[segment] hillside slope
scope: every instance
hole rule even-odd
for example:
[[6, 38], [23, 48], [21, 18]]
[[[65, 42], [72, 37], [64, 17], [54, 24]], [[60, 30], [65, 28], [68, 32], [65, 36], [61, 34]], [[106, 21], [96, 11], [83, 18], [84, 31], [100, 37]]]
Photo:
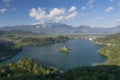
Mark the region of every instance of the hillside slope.
[[45, 34], [43, 33], [39, 34], [41, 33], [37, 34], [39, 33], [34, 33], [29, 31], [25, 31], [14, 29], [16, 30], [12, 30], [4, 32], [5, 33], [1, 35], [4, 35], [1, 37], [5, 36], [3, 37], [29, 37], [32, 36], [30, 37], [35, 36], [40, 36]]
[[97, 44], [104, 45], [106, 45], [99, 50], [100, 54], [104, 55], [108, 57], [108, 59], [105, 63], [105, 64], [112, 65], [120, 65], [120, 33], [115, 34], [111, 35], [110, 35], [103, 38], [99, 38], [95, 40], [96, 45]]
[[15, 63], [11, 63], [6, 66], [0, 65], [0, 80], [119, 80], [120, 78], [120, 67], [118, 66], [102, 66], [86, 67], [81, 67], [69, 70], [64, 72], [54, 67], [49, 66], [45, 66], [35, 63], [36, 62], [32, 60], [27, 58], [25, 58]]

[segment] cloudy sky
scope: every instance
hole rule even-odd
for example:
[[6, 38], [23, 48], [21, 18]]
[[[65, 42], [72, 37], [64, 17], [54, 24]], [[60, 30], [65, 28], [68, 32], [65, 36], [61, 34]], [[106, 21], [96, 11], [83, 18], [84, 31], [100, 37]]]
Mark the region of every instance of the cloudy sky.
[[47, 23], [62, 23], [75, 26], [83, 25], [87, 25], [93, 27], [113, 27], [119, 25], [120, 25], [120, 0], [0, 0], [0, 27], [6, 26], [30, 24]]

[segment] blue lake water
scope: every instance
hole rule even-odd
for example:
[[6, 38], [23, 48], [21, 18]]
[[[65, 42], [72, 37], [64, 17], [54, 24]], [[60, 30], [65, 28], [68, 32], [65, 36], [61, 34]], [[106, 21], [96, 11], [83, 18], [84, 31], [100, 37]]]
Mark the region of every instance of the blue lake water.
[[[99, 51], [100, 46], [96, 45], [94, 45], [91, 41], [87, 40], [68, 40], [70, 41], [60, 43], [52, 44], [54, 45], [40, 46], [35, 47], [33, 46], [25, 46], [23, 49], [23, 50], [13, 57], [7, 60], [3, 61], [3, 63], [7, 63], [13, 61], [17, 61], [25, 57], [28, 57], [33, 59], [37, 62], [41, 64], [43, 64], [57, 67], [61, 69], [65, 70], [78, 67], [81, 66], [91, 66], [95, 65], [99, 63], [104, 63], [102, 62], [106, 61], [106, 57], [103, 56], [99, 54], [98, 49]], [[67, 55], [59, 52], [58, 49], [59, 48], [65, 45], [72, 50], [71, 51], [68, 55], [67, 53]]]

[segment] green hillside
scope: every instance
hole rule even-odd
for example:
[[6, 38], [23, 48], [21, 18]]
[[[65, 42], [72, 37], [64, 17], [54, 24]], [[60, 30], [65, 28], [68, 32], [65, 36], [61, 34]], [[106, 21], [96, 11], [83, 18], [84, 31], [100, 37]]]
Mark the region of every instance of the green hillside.
[[106, 66], [102, 65], [104, 66], [100, 65], [102, 66], [87, 67], [82, 67], [74, 69], [69, 70], [62, 74], [61, 78], [58, 80], [119, 80], [120, 78], [120, 73], [119, 75], [120, 71], [120, 67], [116, 66]]
[[69, 40], [69, 38], [64, 36], [49, 37], [40, 37], [42, 38], [38, 37], [26, 37], [23, 35], [25, 37], [14, 37], [16, 36], [11, 37], [7, 37], [3, 38], [5, 37], [0, 37], [0, 60], [2, 60], [7, 59], [7, 58], [12, 56], [16, 54], [18, 52], [22, 50], [22, 48], [24, 45], [29, 46], [29, 45], [32, 46], [36, 46], [49, 45], [60, 42], [63, 42]]
[[0, 60], [3, 60], [14, 55], [18, 52], [22, 50], [22, 47], [20, 45], [16, 44], [12, 43], [14, 42], [8, 41], [0, 40]]
[[14, 62], [10, 63], [7, 65], [6, 66], [0, 65], [0, 80], [119, 80], [120, 78], [120, 67], [118, 66], [104, 66], [100, 65], [102, 66], [88, 67], [81, 67], [74, 69], [69, 70], [64, 72], [54, 67], [46, 66], [41, 65], [36, 63], [32, 60], [28, 58], [25, 58], [15, 63]]
[[38, 33], [40, 34], [36, 33], [34, 33], [32, 32], [19, 30], [16, 29], [14, 30], [4, 32], [3, 36], [1, 37], [32, 37], [37, 36], [46, 35], [41, 33], [42, 34]]
[[110, 35], [103, 38], [99, 38], [95, 40], [96, 45], [97, 44], [104, 45], [106, 45], [99, 50], [100, 54], [101, 54], [108, 57], [108, 59], [105, 63], [105, 64], [114, 65], [120, 65], [120, 33], [115, 34], [111, 35]]
[[6, 66], [0, 65], [0, 80], [50, 80], [55, 79], [56, 76], [62, 72], [56, 68], [50, 66], [46, 66], [40, 65], [36, 63], [32, 60], [27, 58], [25, 58], [15, 63], [10, 63]]

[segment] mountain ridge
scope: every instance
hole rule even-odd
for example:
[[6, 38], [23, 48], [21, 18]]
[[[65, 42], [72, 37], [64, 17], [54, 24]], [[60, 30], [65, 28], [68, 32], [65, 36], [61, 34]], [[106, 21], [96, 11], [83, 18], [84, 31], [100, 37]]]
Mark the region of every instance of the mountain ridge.
[[112, 28], [100, 28], [96, 27], [94, 28], [89, 26], [83, 25], [77, 26], [79, 27], [74, 27], [69, 25], [57, 23], [46, 23], [44, 24], [29, 25], [21, 25], [11, 26], [1, 27], [0, 30], [2, 31], [6, 31], [17, 30], [28, 31], [36, 33], [42, 33], [53, 34], [57, 34], [55, 33], [59, 34], [63, 33], [61, 34], [66, 33], [112, 33], [110, 34], [115, 33], [116, 33], [120, 32], [120, 25], [116, 26]]

